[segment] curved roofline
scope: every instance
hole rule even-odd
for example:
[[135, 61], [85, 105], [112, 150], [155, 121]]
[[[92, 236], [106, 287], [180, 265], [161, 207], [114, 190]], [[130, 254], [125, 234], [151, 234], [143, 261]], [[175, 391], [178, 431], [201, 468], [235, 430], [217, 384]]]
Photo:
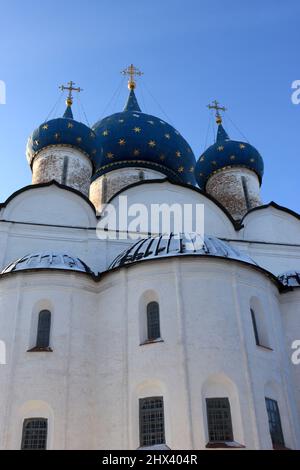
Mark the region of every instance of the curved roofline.
[[86, 196], [78, 190], [69, 186], [59, 183], [55, 180], [51, 180], [51, 181], [44, 183], [33, 184], [25, 186], [16, 191], [9, 196], [4, 202], [0, 203], [0, 209], [4, 208], [16, 197], [24, 192], [34, 189], [49, 187], [53, 185], [61, 189], [63, 189], [71, 192], [81, 197], [86, 202], [87, 202], [92, 209], [95, 215], [96, 218], [97, 216], [96, 209], [95, 207], [87, 196]]
[[182, 259], [186, 257], [193, 258], [203, 258], [207, 260], [219, 260], [227, 262], [228, 261], [232, 263], [236, 262], [260, 272], [270, 279], [275, 285], [280, 293], [284, 293], [293, 289], [290, 287], [285, 287], [274, 274], [257, 265], [249, 263], [243, 260], [228, 258], [216, 255], [187, 253], [183, 254], [177, 254], [170, 256], [155, 258], [146, 258], [139, 260], [120, 266], [100, 272], [97, 274], [90, 272], [79, 271], [67, 269], [53, 268], [30, 268], [17, 271], [12, 271], [0, 274], [0, 280], [7, 277], [21, 274], [38, 273], [45, 272], [50, 273], [63, 273], [84, 275], [90, 277], [93, 281], [98, 282], [105, 276], [125, 268], [125, 269], [147, 262], [163, 261], [175, 259]]
[[181, 182], [180, 176], [173, 170], [165, 166], [155, 162], [139, 160], [129, 161], [131, 160], [122, 160], [124, 161], [110, 163], [101, 167], [97, 170], [95, 172], [91, 179], [92, 183], [100, 177], [106, 175], [112, 171], [115, 171], [119, 169], [126, 168], [131, 168], [133, 167], [151, 169], [155, 171], [161, 172], [163, 174], [168, 178], [168, 175], [176, 181]]
[[25, 273], [25, 274], [30, 273], [39, 273], [44, 272], [51, 273], [49, 272], [75, 274], [85, 275], [91, 277], [95, 282], [99, 282], [101, 278], [101, 273], [96, 274], [93, 272], [81, 271], [62, 268], [27, 268], [29, 269], [24, 269], [15, 271], [11, 271], [2, 273], [0, 273], [0, 280], [5, 277], [12, 276]]
[[183, 187], [196, 192], [202, 195], [211, 201], [222, 210], [229, 220], [233, 226], [236, 231], [240, 230], [243, 226], [241, 223], [233, 219], [231, 215], [223, 205], [212, 196], [207, 193], [199, 188], [195, 186], [180, 182], [175, 182], [166, 177], [167, 178], [163, 178], [144, 180], [138, 181], [130, 184], [120, 190], [116, 193], [107, 201], [105, 205], [111, 203], [112, 200], [126, 190], [143, 184], [162, 183], [168, 182], [169, 183], [178, 186]]
[[298, 220], [300, 220], [300, 214], [292, 210], [278, 204], [273, 201], [272, 201], [267, 204], [262, 205], [255, 207], [251, 209], [245, 214], [241, 220], [241, 224], [242, 224], [245, 218], [250, 214], [256, 211], [269, 208], [270, 207], [274, 208], [278, 210], [286, 213], [293, 216], [294, 217]]
[[211, 260], [215, 260], [215, 259], [224, 261], [235, 262], [239, 263], [256, 270], [267, 276], [276, 286], [280, 292], [285, 291], [285, 287], [278, 279], [274, 274], [258, 265], [250, 263], [246, 261], [234, 258], [226, 258], [222, 256], [205, 254], [186, 253], [182, 254], [176, 254], [168, 256], [164, 256], [156, 258], [145, 258], [128, 263], [121, 266], [117, 266], [108, 270], [101, 272], [101, 276], [106, 275], [109, 273], [114, 272], [121, 269], [126, 268], [137, 265], [141, 263], [155, 261], [160, 261], [171, 260], [175, 258], [178, 259], [178, 258], [182, 259], [186, 257], [193, 258], [203, 258]]

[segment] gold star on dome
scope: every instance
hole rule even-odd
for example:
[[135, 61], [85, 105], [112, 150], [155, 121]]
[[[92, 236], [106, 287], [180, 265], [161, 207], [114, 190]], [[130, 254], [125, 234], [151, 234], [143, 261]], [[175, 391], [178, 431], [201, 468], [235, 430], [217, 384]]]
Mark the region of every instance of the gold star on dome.
[[180, 151], [176, 151], [176, 157], [181, 157], [181, 152]]
[[60, 134], [59, 133], [55, 133], [54, 135], [55, 139], [59, 139], [60, 138]]
[[33, 142], [37, 145], [39, 145], [39, 140], [36, 140]]
[[124, 119], [119, 119], [119, 122], [122, 123], [124, 122]]
[[194, 170], [194, 166], [192, 166], [189, 168], [189, 172], [193, 172]]
[[244, 149], [245, 147], [245, 145], [241, 143], [240, 146], [239, 144], [240, 149]]
[[213, 166], [217, 165], [217, 162], [215, 160], [211, 162], [213, 164], [211, 165], [215, 165]]
[[203, 173], [199, 173], [199, 176], [202, 177], [203, 175]]
[[181, 173], [184, 171], [184, 167], [182, 166], [181, 165], [178, 169], [178, 172]]
[[141, 128], [139, 127], [134, 127], [133, 130], [135, 133], [140, 133], [141, 132]]
[[103, 136], [107, 136], [109, 133], [109, 132], [107, 129], [103, 131], [102, 134]]
[[49, 126], [47, 125], [49, 124], [46, 124], [42, 126], [43, 131], [44, 130], [47, 130]]
[[135, 156], [139, 156], [140, 152], [140, 150], [138, 149], [134, 149], [133, 154]]
[[163, 154], [161, 154], [160, 157], [159, 157], [162, 162], [165, 158], [165, 155]]
[[120, 146], [126, 145], [125, 144], [126, 142], [124, 138], [119, 139], [119, 142], [118, 142]]
[[224, 150], [224, 146], [218, 146], [217, 149], [219, 151], [223, 151]]
[[69, 122], [67, 127], [69, 128], [73, 128], [74, 126], [74, 124], [70, 122]]
[[170, 139], [170, 134], [167, 133], [163, 136], [165, 136], [165, 138]]
[[153, 148], [154, 147], [156, 146], [156, 142], [154, 140], [150, 140], [148, 143], [149, 146]]
[[201, 162], [205, 160], [205, 157], [203, 156], [201, 156], [200, 161]]
[[82, 140], [82, 138], [81, 137], [77, 137], [76, 140], [76, 141], [80, 143]]
[[235, 158], [235, 155], [231, 155], [230, 158], [230, 160], [235, 160], [236, 156]]
[[254, 162], [255, 160], [256, 159], [252, 158], [251, 157], [250, 162]]
[[106, 155], [107, 158], [112, 159], [114, 156], [115, 155], [111, 152], [108, 152]]

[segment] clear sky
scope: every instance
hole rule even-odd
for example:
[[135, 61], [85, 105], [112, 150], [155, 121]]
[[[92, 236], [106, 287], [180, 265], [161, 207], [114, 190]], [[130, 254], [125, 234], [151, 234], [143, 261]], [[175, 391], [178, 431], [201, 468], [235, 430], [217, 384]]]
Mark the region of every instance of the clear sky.
[[[31, 173], [25, 157], [25, 147], [28, 136], [46, 117], [60, 96], [58, 86], [72, 79], [83, 88], [80, 99], [90, 124], [99, 118], [122, 109], [127, 95], [126, 82], [122, 82], [120, 71], [132, 62], [145, 73], [138, 83], [137, 96], [143, 110], [166, 119], [180, 131], [190, 144], [197, 158], [204, 148], [211, 117], [206, 105], [215, 98], [228, 107], [228, 116], [223, 123], [231, 137], [243, 140], [232, 122], [261, 153], [265, 163], [265, 173], [262, 188], [263, 202], [275, 201], [300, 213], [299, 191], [300, 157], [299, 139], [300, 119], [300, 107], [291, 103], [291, 83], [300, 78], [299, 46], [300, 42], [300, 2], [296, 0], [69, 0], [51, 0], [44, 2], [33, 0], [0, 0], [0, 79], [6, 83], [6, 104], [0, 106], [0, 201], [4, 201], [12, 192], [31, 182]], [[208, 132], [207, 145], [213, 142], [212, 126]], [[80, 119], [79, 106], [74, 109], [76, 119]], [[64, 108], [62, 100], [56, 114], [62, 113]]]

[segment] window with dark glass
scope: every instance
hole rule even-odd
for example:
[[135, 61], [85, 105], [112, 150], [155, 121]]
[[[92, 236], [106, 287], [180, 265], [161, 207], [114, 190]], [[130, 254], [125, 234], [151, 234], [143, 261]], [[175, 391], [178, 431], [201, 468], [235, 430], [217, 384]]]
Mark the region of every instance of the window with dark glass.
[[49, 347], [50, 334], [51, 318], [51, 312], [47, 310], [42, 310], [39, 314], [38, 321], [37, 336], [36, 347], [41, 348], [45, 348]]
[[268, 416], [270, 433], [271, 434], [271, 438], [273, 445], [279, 445], [284, 446], [284, 440], [281, 423], [280, 415], [277, 401], [266, 397], [265, 399]]
[[208, 428], [209, 442], [216, 442], [233, 441], [233, 435], [231, 415], [229, 399], [225, 397], [226, 398], [207, 398], [206, 400], [207, 414]]
[[254, 310], [251, 308], [250, 310], [252, 321], [253, 329], [256, 343], [259, 347], [260, 343], [258, 331], [256, 319]]
[[147, 397], [139, 400], [139, 410], [140, 432], [140, 447], [149, 446], [161, 444], [165, 444], [164, 416], [164, 410], [163, 397]]
[[26, 450], [45, 450], [47, 446], [47, 419], [43, 418], [32, 418], [28, 419], [25, 419], [23, 425], [23, 429], [21, 449]]
[[159, 304], [156, 302], [150, 302], [147, 306], [147, 339], [150, 340], [154, 340], [160, 338], [160, 329], [159, 308]]

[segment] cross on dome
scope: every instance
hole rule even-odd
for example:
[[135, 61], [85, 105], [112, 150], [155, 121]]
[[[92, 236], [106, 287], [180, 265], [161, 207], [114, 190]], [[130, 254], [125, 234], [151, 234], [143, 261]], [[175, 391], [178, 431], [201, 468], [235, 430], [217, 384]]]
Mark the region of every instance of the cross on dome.
[[132, 64], [122, 71], [120, 72], [124, 75], [128, 75], [129, 77], [128, 84], [128, 88], [131, 90], [135, 89], [136, 85], [136, 83], [134, 79], [135, 76], [139, 76], [143, 75], [143, 72], [142, 72], [136, 67]]
[[220, 112], [221, 111], [225, 112], [228, 109], [223, 106], [220, 106], [220, 103], [216, 100], [215, 100], [211, 102], [213, 103], [207, 105], [208, 108], [216, 110], [216, 122], [217, 124], [221, 124], [222, 122], [222, 118]]

